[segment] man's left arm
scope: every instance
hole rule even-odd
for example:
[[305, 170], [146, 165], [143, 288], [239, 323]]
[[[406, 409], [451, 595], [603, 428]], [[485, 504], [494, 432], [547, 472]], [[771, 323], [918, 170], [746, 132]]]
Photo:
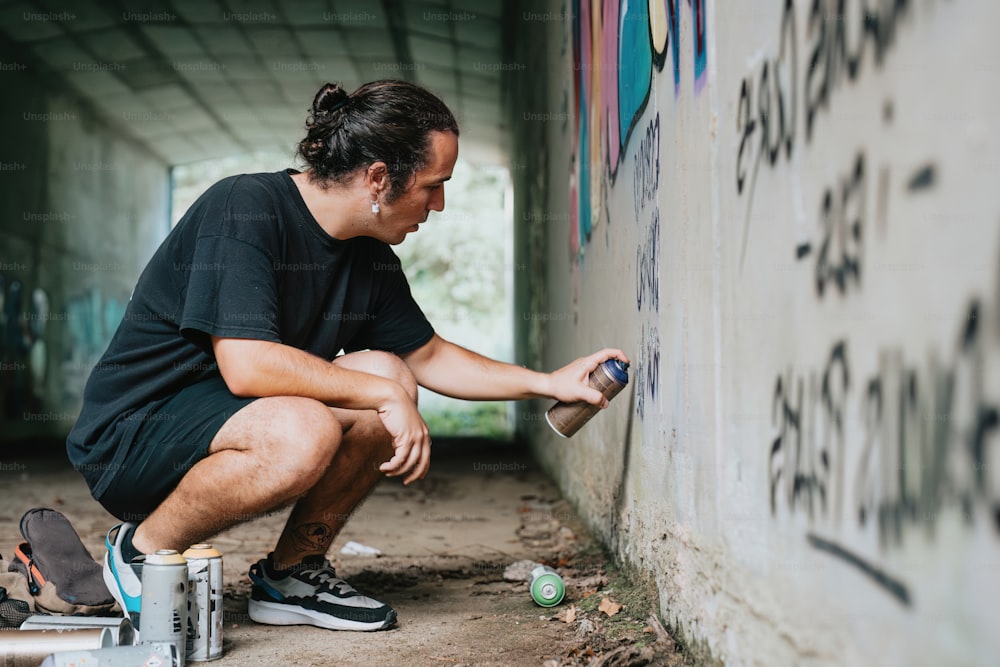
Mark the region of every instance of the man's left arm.
[[541, 373], [519, 366], [494, 360], [450, 342], [435, 334], [429, 342], [417, 349], [401, 356], [420, 385], [437, 393], [466, 400], [516, 400], [534, 398], [551, 398], [564, 401], [583, 401], [606, 408], [608, 402], [601, 393], [589, 386], [588, 379], [591, 372], [607, 359], [616, 358], [628, 364], [628, 359], [620, 349], [607, 348], [578, 359], [551, 373]]

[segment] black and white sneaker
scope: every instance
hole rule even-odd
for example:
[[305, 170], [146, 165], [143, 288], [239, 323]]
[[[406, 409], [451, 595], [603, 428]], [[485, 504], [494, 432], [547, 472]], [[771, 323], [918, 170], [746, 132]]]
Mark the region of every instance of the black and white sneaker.
[[361, 594], [345, 581], [336, 577], [336, 573], [327, 559], [321, 556], [305, 557], [301, 565], [286, 573], [271, 576], [265, 558], [251, 566], [249, 576], [253, 585], [248, 605], [249, 616], [257, 623], [275, 625], [297, 625], [306, 624], [334, 630], [372, 631], [388, 628], [396, 622], [396, 612], [386, 604]]

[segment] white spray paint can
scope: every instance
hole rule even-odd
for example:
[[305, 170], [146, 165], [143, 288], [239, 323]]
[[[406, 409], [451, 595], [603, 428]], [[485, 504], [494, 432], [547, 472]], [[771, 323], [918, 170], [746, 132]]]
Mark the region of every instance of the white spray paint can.
[[182, 667], [176, 645], [166, 642], [144, 643], [138, 645], [88, 650], [62, 651], [48, 655], [38, 667], [135, 667], [139, 666]]
[[169, 642], [176, 646], [179, 664], [183, 666], [186, 646], [188, 573], [187, 560], [175, 550], [163, 549], [146, 556], [142, 572], [142, 616], [140, 637], [142, 642]]
[[187, 600], [188, 622], [187, 626], [186, 659], [192, 661], [207, 661], [222, 657], [223, 620], [223, 563], [221, 553], [208, 544], [197, 544], [186, 550], [183, 555], [187, 562], [189, 581], [189, 588]]

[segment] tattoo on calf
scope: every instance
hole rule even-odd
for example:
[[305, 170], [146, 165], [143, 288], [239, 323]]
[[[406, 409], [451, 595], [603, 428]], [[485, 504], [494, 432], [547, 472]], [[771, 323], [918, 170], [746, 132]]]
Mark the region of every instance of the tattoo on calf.
[[332, 529], [327, 525], [323, 523], [307, 523], [296, 527], [293, 533], [294, 542], [297, 548], [303, 551], [313, 551], [320, 550], [325, 551], [331, 543], [334, 537]]

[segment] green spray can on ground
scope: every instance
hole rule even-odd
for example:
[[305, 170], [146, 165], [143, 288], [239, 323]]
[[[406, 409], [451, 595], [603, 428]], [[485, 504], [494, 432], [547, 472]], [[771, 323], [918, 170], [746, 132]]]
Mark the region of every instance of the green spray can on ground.
[[563, 600], [565, 593], [564, 583], [560, 575], [553, 569], [540, 564], [531, 571], [530, 590], [533, 600], [539, 605], [545, 607], [552, 607], [557, 605]]

